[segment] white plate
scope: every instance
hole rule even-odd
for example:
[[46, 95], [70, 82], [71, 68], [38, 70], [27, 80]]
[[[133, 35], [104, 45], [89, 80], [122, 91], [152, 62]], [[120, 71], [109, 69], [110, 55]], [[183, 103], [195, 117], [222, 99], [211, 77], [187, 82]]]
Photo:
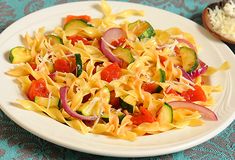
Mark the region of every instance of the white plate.
[[[0, 96], [1, 109], [6, 115], [19, 125], [30, 132], [48, 141], [74, 150], [101, 155], [123, 157], [141, 157], [167, 154], [183, 150], [195, 146], [208, 140], [216, 135], [223, 130], [234, 120], [235, 114], [235, 101], [231, 101], [235, 98], [235, 87], [233, 83], [235, 80], [235, 57], [229, 48], [221, 42], [216, 40], [207, 33], [202, 27], [191, 21], [180, 16], [158, 9], [137, 4], [118, 2], [108, 2], [112, 7], [114, 12], [126, 9], [139, 9], [145, 11], [145, 15], [142, 19], [149, 21], [155, 28], [165, 29], [169, 27], [176, 26], [187, 32], [191, 32], [201, 47], [199, 55], [201, 59], [210, 65], [217, 66], [226, 60], [230, 62], [232, 68], [226, 72], [215, 73], [211, 83], [223, 85], [224, 92], [214, 95], [217, 101], [214, 108], [219, 120], [216, 122], [206, 122], [202, 127], [186, 127], [185, 129], [175, 130], [155, 135], [140, 137], [135, 141], [131, 142], [123, 140], [109, 138], [105, 136], [89, 134], [83, 135], [73, 129], [51, 119], [33, 112], [21, 109], [12, 104], [15, 100], [23, 97], [18, 87], [13, 78], [6, 75], [5, 73], [9, 68], [14, 67], [7, 60], [7, 52], [13, 47], [22, 44], [20, 40], [20, 35], [24, 35], [27, 32], [32, 33], [40, 27], [45, 26], [47, 30], [61, 24], [62, 17], [68, 14], [87, 14], [93, 17], [99, 17], [103, 15], [97, 10], [97, 6], [99, 6], [100, 2], [89, 2], [83, 2], [69, 3], [41, 10], [27, 16], [14, 23], [4, 31], [0, 36], [0, 86], [1, 91]], [[139, 16], [131, 19], [133, 20], [139, 18]]]

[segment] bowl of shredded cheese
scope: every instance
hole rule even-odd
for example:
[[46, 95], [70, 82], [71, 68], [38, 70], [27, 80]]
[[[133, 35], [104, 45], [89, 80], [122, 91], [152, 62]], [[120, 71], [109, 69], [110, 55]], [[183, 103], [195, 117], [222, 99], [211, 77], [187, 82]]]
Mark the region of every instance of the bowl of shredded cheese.
[[216, 37], [220, 39], [225, 42], [232, 43], [230, 44], [235, 44], [235, 4], [234, 0], [223, 0], [223, 1], [215, 3], [213, 3], [206, 7], [203, 12], [202, 17], [204, 27], [208, 30]]

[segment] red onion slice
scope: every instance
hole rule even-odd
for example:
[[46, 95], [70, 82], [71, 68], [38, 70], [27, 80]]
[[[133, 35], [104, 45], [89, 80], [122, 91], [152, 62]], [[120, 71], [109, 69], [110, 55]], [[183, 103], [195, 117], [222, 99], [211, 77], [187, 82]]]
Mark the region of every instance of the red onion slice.
[[66, 87], [61, 87], [60, 90], [60, 94], [61, 102], [62, 106], [67, 113], [71, 116], [75, 118], [77, 118], [81, 120], [92, 121], [96, 120], [99, 117], [95, 116], [84, 116], [80, 114], [77, 113], [70, 108], [67, 103], [67, 93], [68, 87], [64, 86]]
[[53, 81], [55, 81], [55, 78], [57, 73], [55, 72], [52, 73], [48, 75]]
[[182, 76], [187, 79], [191, 81], [193, 81], [193, 80], [190, 75], [189, 73], [188, 73], [182, 68], [178, 66], [178, 67], [182, 72]]
[[203, 61], [199, 60], [200, 67], [201, 68], [197, 69], [189, 74], [192, 79], [194, 79], [207, 71], [208, 67], [208, 65], [206, 65]]
[[120, 28], [112, 28], [108, 29], [104, 34], [103, 37], [106, 42], [110, 44], [114, 41], [115, 41], [123, 37], [126, 37], [126, 33]]
[[101, 43], [101, 49], [102, 53], [106, 56], [105, 57], [109, 59], [109, 61], [114, 62], [112, 63], [116, 63], [121, 67], [123, 62], [122, 61], [122, 60], [118, 58], [114, 55], [113, 54], [109, 47], [108, 46], [104, 41], [102, 38]]
[[213, 121], [217, 121], [218, 119], [215, 113], [209, 109], [205, 107], [194, 103], [183, 101], [173, 101], [168, 103], [170, 105], [171, 105], [173, 109], [175, 109], [182, 108], [196, 111], [200, 112], [203, 118], [209, 120]]
[[123, 37], [126, 37], [126, 33], [120, 28], [110, 28], [110, 29], [106, 31], [101, 39], [101, 50], [106, 57], [112, 62], [115, 63], [115, 62], [118, 63], [118, 64], [121, 68], [122, 66], [123, 61], [115, 56], [112, 52], [108, 44], [112, 45], [111, 44], [112, 42], [117, 40]]
[[192, 49], [196, 52], [197, 52], [197, 50], [195, 46], [191, 44], [188, 40], [179, 38], [176, 38], [176, 40], [180, 43], [185, 43], [186, 44]]
[[197, 69], [190, 73], [188, 73], [182, 68], [178, 66], [178, 67], [182, 72], [183, 77], [191, 81], [193, 81], [193, 79], [194, 79], [207, 71], [208, 67], [208, 65], [206, 65], [203, 61], [199, 60], [200, 68]]

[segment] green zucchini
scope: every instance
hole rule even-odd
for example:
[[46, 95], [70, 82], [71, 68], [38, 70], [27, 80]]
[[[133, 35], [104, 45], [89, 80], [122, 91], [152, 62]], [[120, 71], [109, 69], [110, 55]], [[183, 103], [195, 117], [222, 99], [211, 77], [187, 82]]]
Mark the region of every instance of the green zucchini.
[[79, 28], [89, 27], [93, 27], [85, 21], [80, 19], [74, 19], [70, 21], [64, 25], [64, 29], [66, 36], [70, 36], [75, 35], [82, 29]]
[[158, 116], [158, 117], [160, 124], [165, 124], [172, 123], [173, 121], [173, 110], [171, 106], [167, 103], [164, 103], [162, 107]]
[[48, 41], [49, 41], [51, 45], [58, 44], [63, 44], [63, 40], [58, 36], [54, 35], [47, 35], [46, 37]]
[[144, 39], [145, 38], [150, 38], [155, 35], [155, 32], [153, 27], [146, 21], [145, 21], [138, 20], [134, 22], [129, 24], [128, 26], [128, 30], [133, 32], [139, 39], [140, 40]]
[[81, 55], [79, 54], [75, 54], [76, 64], [76, 76], [79, 77], [81, 75], [82, 71], [82, 64]]
[[9, 61], [14, 64], [22, 63], [30, 61], [32, 58], [32, 56], [29, 49], [25, 49], [27, 48], [20, 46], [19, 46], [12, 48], [10, 51], [9, 57]]
[[158, 82], [163, 82], [161, 83], [165, 82], [166, 78], [166, 74], [164, 70], [160, 68], [161, 69], [157, 69], [154, 76], [154, 80]]
[[[125, 114], [119, 111], [120, 112], [116, 112], [116, 114], [117, 114], [119, 119], [119, 123], [121, 123], [122, 119], [126, 116]], [[109, 122], [109, 115], [108, 114], [104, 114], [100, 117], [107, 123]]]
[[[160, 68], [157, 72], [157, 73], [159, 76], [158, 75], [159, 79], [159, 82], [163, 82], [161, 83], [165, 82], [166, 78], [166, 74], [164, 70]], [[160, 93], [161, 92], [163, 88], [160, 86], [159, 85], [156, 89], [155, 93]]]
[[116, 56], [124, 61], [129, 64], [135, 61], [135, 60], [132, 55], [131, 51], [129, 49], [120, 47], [118, 47], [112, 51]]
[[159, 93], [164, 89], [160, 86], [157, 86], [157, 87], [154, 93]]
[[49, 98], [36, 96], [34, 100], [35, 103], [42, 106], [47, 107], [49, 102], [50, 101], [50, 102], [49, 106], [52, 107], [59, 107], [60, 105], [60, 99], [57, 97], [50, 97], [50, 99], [49, 101]]
[[189, 73], [193, 72], [198, 66], [199, 64], [198, 58], [196, 52], [192, 49], [188, 47], [181, 47], [180, 50], [180, 54], [182, 62], [182, 66], [185, 71]]
[[160, 80], [158, 81], [162, 82], [165, 82], [166, 78], [166, 74], [164, 70], [160, 68], [158, 71], [160, 75]]
[[133, 99], [132, 96], [126, 96], [128, 97], [123, 98], [125, 99], [119, 98], [120, 105], [122, 109], [126, 110], [130, 113], [134, 113], [136, 103]]

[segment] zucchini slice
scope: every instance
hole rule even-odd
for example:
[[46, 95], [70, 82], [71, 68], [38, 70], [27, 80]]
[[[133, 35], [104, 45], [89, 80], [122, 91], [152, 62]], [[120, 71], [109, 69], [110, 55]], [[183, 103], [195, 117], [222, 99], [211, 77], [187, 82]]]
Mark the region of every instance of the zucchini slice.
[[35, 103], [41, 106], [47, 107], [48, 106], [48, 102], [49, 104], [50, 102], [49, 107], [59, 107], [60, 105], [60, 99], [57, 97], [50, 97], [50, 101], [49, 98], [36, 96], [34, 100]]
[[76, 64], [76, 76], [79, 77], [81, 75], [82, 71], [82, 64], [81, 55], [79, 54], [75, 54]]
[[167, 103], [164, 103], [162, 107], [158, 116], [158, 117], [160, 124], [165, 124], [172, 123], [173, 121], [173, 110], [171, 106]]
[[81, 28], [88, 27], [92, 27], [91, 25], [87, 24], [87, 22], [83, 20], [79, 19], [74, 19], [65, 24], [64, 29], [66, 36], [70, 36], [75, 35], [80, 31], [81, 31]]
[[32, 56], [29, 49], [27, 49], [24, 47], [19, 46], [12, 48], [10, 51], [9, 57], [9, 61], [14, 64], [22, 63], [30, 61], [32, 58]]
[[198, 66], [199, 64], [198, 58], [196, 52], [192, 49], [188, 47], [181, 47], [180, 50], [180, 54], [182, 62], [182, 66], [185, 71], [189, 73], [193, 72]]
[[128, 97], [123, 98], [125, 99], [119, 98], [120, 105], [122, 109], [126, 110], [130, 113], [134, 113], [136, 103], [133, 99], [132, 96], [126, 96]]
[[159, 82], [165, 82], [166, 78], [166, 74], [164, 70], [160, 68], [158, 71], [159, 77], [160, 77]]
[[146, 21], [145, 21], [138, 20], [134, 22], [129, 24], [128, 26], [128, 30], [133, 32], [139, 39], [140, 40], [144, 39], [145, 38], [150, 38], [155, 35], [155, 32], [153, 27]]
[[129, 49], [120, 47], [118, 47], [112, 51], [116, 56], [124, 61], [129, 64], [135, 61], [135, 60], [132, 55], [131, 51]]
[[63, 40], [58, 36], [54, 35], [47, 35], [46, 37], [48, 41], [48, 43], [49, 41], [51, 45], [58, 44], [63, 44]]
[[[166, 74], [164, 70], [160, 68], [157, 72], [159, 78], [159, 82], [163, 82], [161, 83], [165, 82], [166, 78]], [[160, 86], [159, 85], [156, 89], [156, 92], [154, 93], [159, 93], [164, 89]]]

